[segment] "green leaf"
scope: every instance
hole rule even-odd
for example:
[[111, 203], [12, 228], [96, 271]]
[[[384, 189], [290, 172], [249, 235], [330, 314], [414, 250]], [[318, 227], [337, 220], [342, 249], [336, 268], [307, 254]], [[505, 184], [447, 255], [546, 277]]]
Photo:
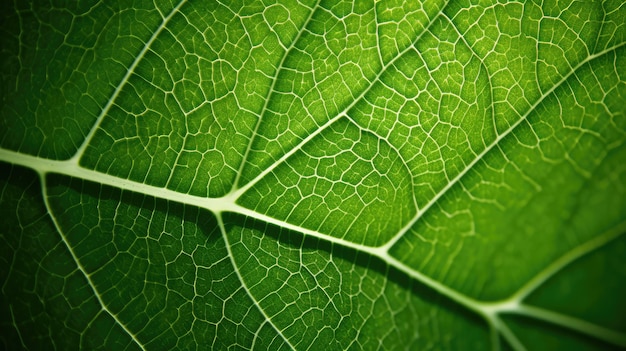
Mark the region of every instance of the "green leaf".
[[620, 1], [537, 1], [496, 3], [488, 1], [248, 1], [241, 3], [182, 0], [125, 2], [6, 2], [0, 11], [1, 61], [0, 148], [0, 225], [1, 339], [4, 349], [286, 349], [451, 349], [455, 350], [626, 349], [626, 118], [626, 6]]

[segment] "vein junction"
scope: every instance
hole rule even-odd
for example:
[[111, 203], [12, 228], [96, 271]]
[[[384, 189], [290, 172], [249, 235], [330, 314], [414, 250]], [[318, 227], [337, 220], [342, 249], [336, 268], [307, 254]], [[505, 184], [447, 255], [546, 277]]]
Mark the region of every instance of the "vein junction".
[[[29, 168], [37, 172], [43, 183], [48, 173], [55, 173], [175, 202], [195, 206], [209, 210], [220, 219], [222, 213], [231, 212], [258, 219], [265, 222], [339, 245], [357, 250], [379, 258], [391, 266], [483, 317], [494, 331], [500, 333], [515, 350], [525, 350], [524, 346], [508, 328], [501, 319], [502, 314], [516, 314], [534, 318], [576, 331], [616, 345], [626, 347], [626, 335], [582, 320], [525, 304], [524, 300], [548, 279], [576, 260], [622, 235], [626, 229], [626, 221], [609, 231], [575, 248], [554, 262], [505, 300], [493, 302], [480, 301], [465, 295], [418, 271], [389, 254], [390, 246], [386, 245], [374, 247], [358, 244], [276, 219], [249, 209], [236, 203], [242, 192], [234, 191], [220, 198], [207, 198], [180, 193], [171, 190], [113, 176], [84, 168], [79, 165], [77, 157], [67, 160], [49, 160], [0, 148], [0, 161]], [[493, 348], [500, 349], [497, 340]]]

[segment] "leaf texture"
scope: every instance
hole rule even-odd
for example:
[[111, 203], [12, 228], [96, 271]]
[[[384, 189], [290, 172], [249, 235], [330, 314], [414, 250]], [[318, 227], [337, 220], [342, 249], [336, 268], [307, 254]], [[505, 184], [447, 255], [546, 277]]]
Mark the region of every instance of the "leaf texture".
[[0, 15], [1, 59], [0, 179], [2, 316], [0, 339], [5, 349], [270, 349], [274, 350], [469, 349], [618, 349], [626, 347], [626, 237], [626, 6], [620, 1], [530, 1], [526, 2], [460, 1], [252, 1], [236, 2], [181, 0], [114, 4], [94, 0], [74, 3], [6, 2]]

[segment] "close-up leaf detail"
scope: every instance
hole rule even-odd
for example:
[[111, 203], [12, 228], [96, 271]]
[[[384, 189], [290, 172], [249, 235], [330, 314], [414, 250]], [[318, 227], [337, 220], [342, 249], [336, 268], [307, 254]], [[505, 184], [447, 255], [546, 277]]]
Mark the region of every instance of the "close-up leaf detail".
[[38, 350], [236, 350], [601, 350], [626, 348], [626, 22], [626, 4], [621, 0], [444, 1], [198, 0], [70, 1], [8, 0], [0, 8], [0, 217], [0, 314], [0, 348]]

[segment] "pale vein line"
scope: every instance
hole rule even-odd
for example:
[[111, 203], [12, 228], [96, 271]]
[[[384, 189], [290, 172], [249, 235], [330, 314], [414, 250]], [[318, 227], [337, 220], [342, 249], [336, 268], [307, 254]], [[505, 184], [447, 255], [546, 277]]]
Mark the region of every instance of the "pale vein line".
[[601, 2], [600, 6], [603, 14], [602, 18], [600, 21], [600, 28], [598, 29], [598, 33], [595, 40], [594, 46], [592, 50], [592, 51], [596, 51], [600, 42], [601, 36], [602, 33], [605, 27], [605, 23], [608, 21], [606, 19], [607, 15], [607, 11], [605, 6], [605, 2]]
[[[235, 203], [236, 198], [206, 198], [178, 193], [170, 190], [123, 179], [82, 168], [70, 162], [42, 159], [35, 156], [21, 154], [11, 151], [0, 149], [0, 161], [5, 161], [36, 170], [43, 178], [46, 173], [55, 173], [90, 181], [171, 201], [201, 207], [213, 212], [220, 218], [222, 212], [231, 212], [260, 220], [273, 225], [300, 232], [305, 235], [360, 251], [379, 258], [388, 264], [448, 298], [477, 313], [498, 327], [505, 338], [509, 339], [510, 335], [506, 335], [506, 330], [501, 328], [502, 323], [494, 323], [498, 313], [514, 313], [522, 306], [517, 298], [513, 297], [503, 301], [495, 302], [484, 302], [471, 298], [420, 272], [393, 257], [380, 247], [373, 247], [359, 244], [302, 227], [280, 220], [276, 219], [241, 206]], [[585, 243], [568, 253], [545, 270], [553, 274], [578, 258], [598, 247], [609, 242], [620, 235], [620, 230], [626, 229], [626, 221], [603, 236]], [[531, 289], [542, 284], [547, 278], [546, 272], [542, 272], [521, 290]], [[524, 292], [519, 292], [515, 295], [525, 296]]]
[[[491, 124], [490, 132], [491, 130], [496, 136], [497, 134], [495, 111], [495, 102], [494, 100], [492, 76], [489, 75], [489, 71], [484, 61], [469, 43], [466, 39], [466, 35], [460, 32], [454, 22], [452, 18], [448, 17], [445, 13], [442, 13], [442, 17], [447, 21], [454, 30], [459, 38], [469, 50], [474, 58], [478, 60], [487, 77], [489, 101], [489, 105]], [[484, 146], [485, 139], [483, 139], [482, 141]]]
[[626, 335], [604, 327], [579, 319], [541, 308], [525, 305], [521, 305], [514, 313], [523, 315], [547, 322], [576, 331], [582, 334], [590, 336], [613, 344], [622, 347], [626, 347]]
[[13, 309], [13, 305], [9, 303], [9, 307], [12, 323], [18, 335], [18, 337], [22, 346], [24, 350], [27, 350], [28, 348], [25, 343], [21, 332], [18, 324], [15, 318], [15, 315]]
[[230, 260], [234, 270], [243, 288], [265, 319], [265, 321], [271, 325], [273, 329], [275, 329], [278, 335], [290, 346], [292, 350], [296, 350], [296, 349], [278, 327], [277, 327], [256, 300], [248, 288], [239, 270], [235, 261], [232, 251], [230, 241], [229, 243], [227, 232], [224, 225], [222, 214], [221, 212], [217, 212], [215, 215], [217, 219], [218, 225], [222, 234], [228, 254]]
[[242, 187], [230, 193], [230, 196], [238, 198], [281, 164], [291, 156], [300, 150], [316, 136], [320, 134], [331, 125], [342, 117], [347, 117], [347, 113], [362, 100], [367, 93], [375, 86], [375, 83], [379, 81], [381, 76], [400, 58], [406, 53], [414, 49], [415, 45], [430, 28], [435, 22], [436, 16], [414, 41], [404, 49], [395, 57], [386, 64], [371, 81], [369, 86], [365, 89], [345, 108], [334, 117], [329, 120], [306, 137], [299, 143], [253, 179]]
[[[264, 320], [257, 329], [254, 334], [254, 337], [251, 344], [250, 349], [250, 350], [254, 350], [255, 348], [256, 342], [263, 328], [268, 321], [266, 320]], [[232, 265], [232, 260], [231, 263]], [[243, 283], [242, 284], [243, 286]]]
[[626, 347], [626, 335], [579, 319], [567, 316], [554, 312], [522, 303], [525, 298], [552, 277], [575, 261], [607, 244], [623, 235], [626, 228], [626, 222], [622, 222], [608, 231], [574, 248], [558, 259], [534, 277], [525, 285], [510, 297], [501, 301], [490, 303], [483, 303], [481, 308], [489, 320], [501, 313], [519, 314], [545, 321], [566, 328], [575, 330], [603, 341]]
[[96, 171], [84, 168], [69, 160], [63, 161], [44, 159], [29, 155], [22, 154], [12, 151], [0, 149], [0, 160], [24, 167], [30, 168], [41, 174], [52, 173], [60, 174], [92, 182], [142, 194], [176, 202], [178, 203], [187, 204], [207, 209], [214, 212], [230, 209], [228, 200], [221, 198], [208, 198], [180, 193], [166, 188], [162, 188], [147, 184], [114, 176]]
[[500, 334], [498, 329], [491, 320], [487, 320], [488, 324], [489, 324], [490, 334], [491, 343], [492, 347], [492, 351], [500, 351], [501, 349]]
[[490, 321], [503, 336], [512, 348], [516, 351], [526, 351], [526, 348], [504, 322], [497, 316], [493, 316]]
[[336, 237], [313, 230], [309, 229], [283, 221], [244, 207], [235, 203], [232, 203], [227, 211], [254, 218], [267, 223], [304, 234], [321, 240], [368, 253], [372, 255], [379, 256], [381, 252], [374, 248]]
[[230, 193], [228, 196], [234, 199], [238, 199], [247, 191], [267, 175], [272, 172], [281, 164], [290, 157], [297, 152], [302, 149], [303, 146], [308, 143], [314, 138], [325, 130], [339, 119], [345, 115], [340, 114], [335, 117], [327, 121], [327, 122], [303, 139], [298, 145], [291, 149], [275, 162], [270, 166], [264, 170], [251, 181], [245, 184], [245, 185]]
[[626, 44], [626, 43], [621, 43], [596, 54], [588, 56], [585, 60], [582, 61], [542, 96], [531, 106], [525, 114], [501, 134], [474, 159], [427, 203], [421, 210], [417, 212], [416, 216], [410, 221], [387, 243], [381, 247], [387, 251], [416, 224], [418, 220], [444, 195], [455, 185], [479, 162], [495, 147], [518, 126], [524, 121], [526, 121], [529, 115], [549, 96], [573, 75], [582, 67], [591, 61], [608, 53], [615, 51]]
[[[499, 308], [493, 309], [493, 304], [483, 303], [468, 297], [417, 271], [387, 254], [386, 246], [375, 248], [360, 245], [283, 222], [241, 207], [233, 203], [238, 197], [214, 198], [210, 199], [177, 193], [173, 191], [119, 178], [79, 167], [74, 162], [43, 159], [35, 156], [25, 155], [12, 151], [0, 149], [0, 160], [31, 168], [37, 171], [42, 179], [42, 188], [45, 195], [45, 173], [58, 173], [123, 189], [205, 208], [219, 214], [223, 211], [231, 211], [249, 216], [291, 229], [329, 241], [369, 253], [382, 259], [389, 264], [442, 294], [493, 321], [496, 313], [505, 311], [513, 313], [514, 309]], [[509, 133], [537, 107], [545, 97], [551, 93], [579, 68], [586, 63], [604, 54], [617, 49], [626, 44], [621, 44], [589, 57], [578, 65], [565, 77], [535, 103], [522, 118], [497, 139], [501, 139]], [[104, 309], [115, 318], [105, 307], [83, 268], [63, 236], [54, 217], [52, 217], [54, 223], [62, 237], [65, 244], [79, 266]], [[508, 340], [507, 332], [508, 328], [504, 327], [498, 328]], [[463, 173], [478, 161], [474, 160]], [[453, 182], [458, 181], [461, 175], [455, 178]], [[49, 209], [49, 202], [45, 199], [46, 205]], [[488, 150], [480, 154], [480, 159]], [[441, 196], [442, 191], [433, 202]], [[497, 141], [489, 147], [490, 150]], [[521, 305], [515, 304], [517, 309]], [[126, 330], [124, 326], [118, 321], [122, 327]], [[133, 334], [129, 333], [135, 341]]]
[[131, 76], [134, 72], [137, 66], [144, 57], [156, 39], [174, 15], [179, 12], [180, 8], [185, 4], [187, 0], [182, 0], [162, 21], [155, 31], [143, 47], [132, 63], [129, 67], [124, 76], [103, 108], [97, 118], [96, 121], [83, 142], [74, 155], [69, 160], [78, 164], [80, 160], [100, 126], [104, 118], [112, 107], [123, 88], [129, 80]]
[[117, 316], [116, 314], [109, 310], [100, 295], [91, 279], [90, 275], [86, 270], [75, 253], [72, 247], [67, 240], [56, 218], [53, 214], [49, 201], [47, 192], [46, 175], [42, 173], [40, 173], [41, 190], [45, 206], [54, 225], [61, 238], [63, 243], [67, 249], [78, 268], [86, 280], [88, 285], [92, 291], [101, 307], [105, 312], [109, 314], [118, 325], [130, 336], [134, 343], [138, 345], [141, 350], [146, 350], [136, 337]]
[[[41, 159], [34, 156], [18, 154], [10, 151], [0, 150], [0, 160], [11, 162], [34, 169], [41, 174], [44, 180], [44, 173], [57, 173], [122, 189], [181, 203], [202, 207], [215, 213], [226, 211], [236, 213], [263, 221], [267, 223], [303, 233], [315, 238], [367, 253], [379, 258], [388, 264], [441, 294], [492, 321], [498, 314], [503, 312], [514, 313], [522, 307], [517, 298], [513, 297], [504, 301], [496, 302], [482, 302], [471, 298], [459, 292], [399, 261], [380, 248], [370, 247], [297, 226], [256, 212], [234, 203], [236, 199], [226, 198], [210, 199], [177, 193], [173, 191], [115, 177], [82, 168], [70, 162]], [[514, 296], [527, 296], [524, 291], [531, 290], [540, 285], [552, 274], [566, 266], [576, 259], [618, 237], [626, 226], [626, 221], [606, 235], [592, 240], [574, 249], [538, 275]], [[17, 161], [6, 158], [7, 154], [20, 157]], [[509, 338], [504, 329], [498, 328], [508, 340]], [[599, 333], [600, 338], [607, 333]], [[558, 320], [552, 322], [558, 324]]]
[[291, 50], [296, 44], [306, 29], [318, 7], [321, 0], [319, 0], [312, 6], [308, 17], [304, 22], [304, 24], [294, 39], [286, 49], [285, 47], [285, 52], [277, 66], [275, 74], [273, 78], [262, 108], [258, 116], [259, 117], [243, 157], [232, 187], [231, 192], [238, 188], [238, 184], [243, 173], [244, 166], [247, 162], [252, 146], [253, 142], [258, 135], [258, 130], [261, 124], [263, 116], [267, 109], [269, 102], [278, 80], [278, 76], [283, 67], [285, 61]]
[[377, 5], [378, 1], [374, 1], [374, 19], [376, 26], [376, 33], [377, 49], [378, 59], [380, 63], [381, 66], [384, 66], [384, 61], [382, 55], [381, 36], [380, 31], [384, 23], [379, 22]]
[[[14, 272], [14, 267], [16, 263], [18, 255], [14, 254], [8, 267], [5, 267], [8, 273], [4, 281], [0, 290], [2, 294], [6, 296], [6, 291], [7, 285], [11, 279], [12, 272]], [[23, 249], [23, 235], [19, 235], [19, 240], [16, 246], [12, 251], [16, 253]], [[19, 217], [18, 208], [22, 205], [18, 204], [16, 205], [14, 211], [15, 216]], [[35, 182], [32, 182], [26, 186], [24, 192], [28, 191], [29, 188], [34, 185]], [[23, 231], [32, 224], [30, 223], [24, 226], [20, 223], [21, 230]], [[12, 168], [8, 178], [11, 179], [13, 176], [13, 170]], [[3, 193], [0, 193], [0, 198], [5, 196]], [[0, 238], [4, 238], [4, 234], [1, 234]]]
[[379, 249], [355, 243], [294, 225], [245, 208], [236, 204], [232, 204], [232, 208], [233, 212], [260, 220], [267, 223], [287, 229], [297, 231], [315, 238], [357, 250], [378, 258], [395, 268], [454, 301], [479, 314], [485, 316], [483, 309], [483, 303], [477, 300], [471, 298], [416, 270], [384, 252]]
[[118, 188], [185, 204], [201, 207], [213, 212], [220, 218], [222, 212], [232, 212], [258, 219], [262, 221], [306, 234], [317, 238], [368, 253], [373, 256], [378, 257], [392, 266], [462, 305], [483, 315], [480, 302], [470, 298], [419, 272], [399, 261], [378, 248], [362, 245], [294, 225], [251, 210], [236, 204], [236, 197], [213, 198], [206, 198], [178, 193], [174, 191], [112, 176], [83, 168], [71, 162], [42, 159], [34, 156], [19, 154], [15, 152], [0, 149], [0, 161], [6, 161], [37, 170], [42, 176], [46, 173], [57, 173]]
[[622, 236], [626, 230], [626, 222], [622, 222], [605, 233], [586, 242], [570, 251], [551, 264], [538, 274], [507, 300], [512, 301], [522, 301], [546, 281], [573, 262], [593, 251]]

